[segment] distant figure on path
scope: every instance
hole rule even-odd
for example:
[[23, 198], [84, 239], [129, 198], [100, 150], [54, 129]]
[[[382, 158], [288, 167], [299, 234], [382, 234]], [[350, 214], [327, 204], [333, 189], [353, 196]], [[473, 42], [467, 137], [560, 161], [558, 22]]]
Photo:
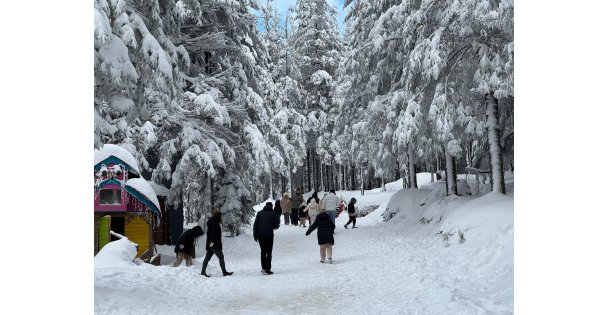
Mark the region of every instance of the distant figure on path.
[[325, 212], [321, 212], [316, 218], [312, 225], [311, 224], [309, 228], [306, 233], [306, 237], [313, 231], [317, 228], [317, 234], [318, 244], [320, 247], [320, 262], [324, 263], [327, 256], [329, 264], [333, 264], [332, 257], [332, 246], [334, 245], [334, 241], [333, 232], [335, 228], [335, 224], [331, 220], [330, 216]]
[[324, 196], [321, 202], [321, 210], [325, 210], [330, 217], [335, 226], [336, 211], [338, 207], [339, 203], [339, 198], [336, 194], [334, 189], [331, 189], [329, 193]]
[[318, 196], [318, 193], [315, 191], [307, 200], [307, 204], [309, 204], [313, 198], [314, 199], [315, 199], [317, 204], [318, 204], [320, 200]]
[[356, 200], [355, 198], [351, 198], [347, 208], [348, 208], [347, 213], [348, 211], [349, 221], [343, 226], [347, 229], [349, 224], [352, 222], [352, 227], [353, 229], [357, 227], [355, 226], [356, 222], [356, 213], [355, 206]]
[[345, 201], [340, 196], [338, 210], [336, 216], [336, 218], [343, 212], [346, 206]]
[[316, 198], [311, 198], [307, 206], [304, 211], [308, 214], [309, 218], [309, 224], [312, 224], [315, 220], [317, 216], [320, 212], [320, 208]]
[[307, 214], [305, 210], [306, 208], [306, 202], [303, 201], [300, 206], [298, 210], [299, 218], [299, 226], [304, 227], [306, 227], [306, 224]]
[[280, 217], [282, 215], [281, 202], [280, 195], [279, 198], [275, 201], [274, 210], [278, 217]]
[[299, 215], [299, 211], [298, 211], [300, 206], [304, 201], [303, 195], [302, 194], [300, 190], [300, 188], [297, 188], [292, 196], [292, 201], [291, 205], [292, 209], [291, 219], [293, 225], [297, 225], [297, 223]]
[[271, 270], [272, 252], [273, 246], [274, 230], [279, 228], [280, 224], [280, 219], [273, 210], [271, 202], [267, 202], [264, 208], [256, 214], [256, 217], [253, 226], [253, 232], [254, 240], [259, 243], [261, 254], [261, 261], [262, 273], [269, 275], [274, 274]]
[[281, 207], [283, 216], [284, 216], [284, 224], [289, 226], [290, 222], [291, 210], [291, 201], [289, 198], [288, 194], [285, 192], [280, 202]]
[[218, 257], [223, 276], [229, 276], [233, 274], [233, 272], [228, 272], [225, 267], [224, 256], [222, 250], [222, 243], [221, 238], [222, 234], [220, 225], [222, 218], [222, 213], [218, 210], [214, 211], [212, 218], [207, 222], [208, 229], [207, 227], [206, 255], [204, 259], [201, 274], [207, 277], [211, 277], [206, 273], [206, 269], [209, 261], [214, 254]]
[[176, 259], [171, 266], [175, 267], [179, 266], [184, 259], [186, 260], [186, 266], [188, 267], [192, 265], [192, 259], [195, 258], [195, 242], [198, 237], [204, 234], [202, 227], [197, 225], [191, 229], [187, 230], [183, 232], [179, 239], [174, 251], [177, 255]]

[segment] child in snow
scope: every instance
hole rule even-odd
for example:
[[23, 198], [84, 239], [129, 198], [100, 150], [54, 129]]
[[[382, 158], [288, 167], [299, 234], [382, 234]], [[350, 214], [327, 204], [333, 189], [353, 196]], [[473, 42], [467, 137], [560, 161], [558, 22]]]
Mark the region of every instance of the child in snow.
[[298, 208], [299, 214], [299, 226], [304, 227], [306, 227], [305, 223], [306, 223], [307, 214], [305, 208], [306, 210], [306, 202], [302, 202], [302, 203], [299, 209]]
[[356, 199], [355, 198], [351, 198], [350, 202], [348, 205], [348, 210], [347, 210], [349, 218], [349, 221], [344, 225], [345, 229], [347, 229], [349, 224], [352, 222], [352, 228], [356, 228], [355, 223], [356, 225], [356, 213], [354, 205], [355, 205], [356, 201]]
[[334, 243], [334, 239], [333, 234], [335, 227], [335, 225], [328, 214], [323, 210], [316, 218], [312, 225], [311, 224], [309, 228], [306, 233], [306, 237], [313, 231], [317, 229], [318, 244], [320, 247], [320, 262], [324, 263], [327, 256], [329, 264], [333, 264], [332, 257], [332, 247]]
[[310, 198], [307, 206], [304, 211], [308, 214], [309, 218], [309, 223], [311, 224], [315, 221], [316, 217], [320, 212], [320, 207], [318, 203], [318, 199], [312, 198]]

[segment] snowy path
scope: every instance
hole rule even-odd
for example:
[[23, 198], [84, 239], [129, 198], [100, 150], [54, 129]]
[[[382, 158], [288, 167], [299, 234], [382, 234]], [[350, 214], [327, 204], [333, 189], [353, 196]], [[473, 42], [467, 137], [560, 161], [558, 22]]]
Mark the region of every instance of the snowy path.
[[[260, 273], [259, 246], [253, 240], [249, 229], [244, 236], [223, 239], [227, 268], [235, 274], [230, 277], [222, 277], [217, 258], [212, 258], [208, 269], [211, 279], [200, 276], [203, 249], [197, 249], [198, 257], [191, 268], [143, 265], [133, 268], [95, 269], [95, 314], [163, 314], [168, 313], [191, 314], [334, 314], [338, 313], [421, 314], [512, 314], [513, 276], [511, 267], [504, 270], [487, 270], [480, 264], [471, 263], [471, 255], [480, 255], [480, 251], [455, 250], [443, 247], [437, 240], [406, 238], [393, 230], [387, 234], [388, 224], [380, 222], [379, 213], [374, 212], [364, 218], [358, 219], [358, 229], [345, 230], [342, 225], [349, 219], [343, 215], [338, 218], [333, 255], [334, 265], [320, 264], [316, 235], [316, 231], [306, 238], [304, 228], [282, 225], [275, 233], [272, 267], [275, 275], [265, 276]], [[172, 254], [172, 247], [162, 246], [162, 253]], [[485, 259], [492, 259], [492, 253], [487, 253]]]

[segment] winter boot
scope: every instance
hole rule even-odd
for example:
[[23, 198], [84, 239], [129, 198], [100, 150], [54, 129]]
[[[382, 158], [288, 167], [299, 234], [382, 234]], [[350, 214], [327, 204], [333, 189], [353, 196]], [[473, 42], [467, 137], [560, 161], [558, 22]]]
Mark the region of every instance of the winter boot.
[[234, 272], [223, 271], [223, 276], [231, 276], [233, 273]]
[[202, 271], [201, 274], [202, 275], [204, 275], [206, 277], [210, 277], [210, 275], [206, 274], [206, 271]]
[[333, 264], [332, 258], [328, 258], [328, 262], [329, 264]]
[[345, 224], [344, 227], [346, 229], [348, 229], [347, 224]]

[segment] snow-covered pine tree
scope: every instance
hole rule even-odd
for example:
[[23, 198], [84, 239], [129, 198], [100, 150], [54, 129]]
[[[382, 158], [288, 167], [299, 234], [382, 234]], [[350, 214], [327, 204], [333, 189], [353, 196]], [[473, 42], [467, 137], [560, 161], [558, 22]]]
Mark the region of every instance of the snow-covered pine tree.
[[[335, 72], [339, 62], [340, 46], [340, 39], [336, 19], [336, 8], [325, 0], [297, 0], [295, 8], [295, 17], [292, 34], [290, 41], [293, 51], [293, 57], [296, 66], [293, 72], [294, 78], [301, 86], [305, 97], [303, 107], [298, 109], [308, 118], [311, 129], [306, 146], [309, 156], [319, 156], [319, 160], [315, 160], [318, 171], [313, 169], [312, 181], [317, 182], [316, 177], [320, 176], [320, 168], [324, 163], [328, 164], [333, 158], [328, 154], [331, 132], [333, 125], [334, 115], [330, 115], [330, 110], [332, 106], [331, 93]], [[311, 169], [310, 165], [306, 165], [306, 169]], [[312, 159], [306, 159], [308, 164]], [[321, 148], [321, 152], [316, 151]]]

